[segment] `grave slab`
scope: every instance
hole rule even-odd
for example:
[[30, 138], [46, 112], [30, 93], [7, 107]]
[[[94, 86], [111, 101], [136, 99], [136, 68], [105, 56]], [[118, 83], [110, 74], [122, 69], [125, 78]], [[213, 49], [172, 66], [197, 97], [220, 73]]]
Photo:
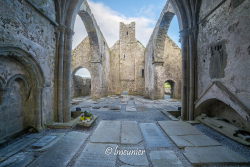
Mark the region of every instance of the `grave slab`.
[[142, 136], [140, 130], [136, 121], [123, 121], [122, 124], [121, 141], [122, 144], [137, 144], [142, 141]]
[[214, 146], [218, 146], [222, 145], [218, 142], [205, 135], [186, 135], [184, 136], [169, 136], [173, 142], [177, 145], [177, 147], [181, 148], [188, 147], [197, 147]]
[[146, 143], [146, 147], [149, 148], [153, 148], [168, 147], [172, 145], [171, 142], [157, 126], [156, 124], [152, 123], [141, 123], [140, 126], [142, 133]]
[[119, 121], [101, 121], [96, 129], [90, 138], [90, 141], [94, 143], [120, 143], [121, 126], [121, 122]]
[[20, 139], [17, 141], [5, 147], [0, 150], [0, 161], [2, 161], [15, 154], [23, 149], [27, 147], [36, 141], [38, 139], [27, 138], [29, 137], [25, 138], [27, 137]]
[[150, 158], [152, 163], [154, 167], [184, 167], [181, 162], [178, 158], [174, 152], [175, 151], [168, 150], [164, 150], [166, 151], [151, 151], [150, 154]]
[[36, 142], [32, 144], [32, 148], [38, 149], [43, 147], [47, 145], [57, 138], [57, 136], [53, 135], [47, 135], [49, 136], [45, 136], [40, 139]]
[[51, 147], [34, 161], [29, 167], [36, 167], [40, 166], [45, 167], [63, 167], [67, 166], [67, 165], [76, 153], [80, 147], [86, 140], [88, 136], [88, 134], [80, 132], [70, 132], [63, 137], [57, 143]]
[[136, 112], [136, 108], [134, 107], [127, 106], [126, 109], [127, 112]]
[[202, 132], [201, 132], [191, 125], [187, 123], [180, 121], [159, 121], [158, 123], [168, 136], [172, 136], [187, 135], [202, 135]]
[[[121, 161], [129, 165], [136, 166], [148, 166], [149, 164], [145, 151], [144, 147], [139, 146], [137, 147], [126, 147], [118, 148], [123, 151], [124, 154], [123, 155], [119, 154], [119, 156], [118, 156], [120, 160]], [[140, 150], [140, 152], [135, 152], [139, 150]], [[125, 152], [126, 150], [127, 152], [127, 153]]]
[[9, 158], [5, 161], [1, 163], [0, 162], [0, 167], [26, 167], [34, 158], [33, 154], [29, 152], [21, 152], [17, 154], [16, 154], [13, 156]]
[[[96, 144], [90, 143], [88, 144], [87, 144], [83, 151], [80, 155], [75, 164], [74, 167], [115, 167], [116, 161], [116, 155], [114, 155], [114, 149], [118, 146], [114, 144], [100, 144], [94, 143]], [[112, 152], [108, 152], [111, 154], [105, 154], [107, 148], [112, 148]]]
[[203, 165], [222, 164], [246, 164], [250, 164], [250, 160], [243, 157], [237, 153], [225, 147], [221, 146], [211, 146], [209, 147], [186, 147], [185, 150], [184, 154], [189, 161], [194, 165]]
[[[133, 166], [127, 165], [123, 165], [119, 167], [139, 167], [137, 166]], [[149, 167], [147, 166], [138, 166], [141, 167]]]

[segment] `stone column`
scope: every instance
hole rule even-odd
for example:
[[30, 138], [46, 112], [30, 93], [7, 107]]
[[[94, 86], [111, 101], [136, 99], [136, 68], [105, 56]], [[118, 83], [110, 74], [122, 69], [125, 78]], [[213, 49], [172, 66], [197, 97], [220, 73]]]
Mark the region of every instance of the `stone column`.
[[67, 122], [71, 120], [70, 105], [70, 99], [71, 101], [70, 92], [70, 88], [71, 72], [71, 68], [72, 50], [72, 40], [74, 32], [74, 31], [68, 28], [65, 31], [65, 49], [63, 63], [64, 64], [63, 69], [63, 122]]
[[194, 118], [194, 112], [195, 94], [195, 88], [196, 64], [195, 60], [196, 56], [196, 43], [194, 37], [194, 33], [196, 33], [192, 31], [189, 35], [189, 62], [190, 66], [189, 75], [190, 77], [189, 82], [189, 113], [188, 118], [189, 120], [193, 120]]
[[194, 118], [194, 109], [196, 86], [195, 88], [196, 82], [196, 58], [197, 54], [196, 45], [196, 39], [195, 37], [197, 32], [196, 29], [186, 29], [181, 31], [182, 52], [182, 64], [183, 68], [182, 69], [183, 73], [182, 100], [182, 119], [185, 120], [193, 120]]
[[65, 30], [65, 26], [61, 25], [59, 27], [58, 25], [57, 33], [58, 37], [57, 38], [57, 53], [56, 68], [57, 66], [56, 72], [57, 70], [55, 77], [57, 89], [56, 90], [56, 98], [55, 102], [56, 110], [56, 121], [63, 122], [63, 108], [62, 110], [63, 102], [63, 77], [64, 55], [64, 42]]
[[181, 117], [183, 120], [187, 120], [188, 118], [188, 80], [189, 76], [188, 55], [189, 55], [188, 50], [188, 37], [187, 33], [183, 30], [179, 33], [181, 34], [182, 58], [182, 78], [183, 76], [182, 85], [182, 106]]

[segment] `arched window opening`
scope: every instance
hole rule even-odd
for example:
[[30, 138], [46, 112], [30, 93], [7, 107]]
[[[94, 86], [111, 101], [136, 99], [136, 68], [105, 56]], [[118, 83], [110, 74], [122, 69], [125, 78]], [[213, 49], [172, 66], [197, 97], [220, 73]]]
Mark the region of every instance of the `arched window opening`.
[[91, 75], [88, 69], [86, 68], [81, 68], [76, 70], [72, 77], [73, 82], [72, 83], [72, 98], [88, 96], [92, 95], [91, 94]]

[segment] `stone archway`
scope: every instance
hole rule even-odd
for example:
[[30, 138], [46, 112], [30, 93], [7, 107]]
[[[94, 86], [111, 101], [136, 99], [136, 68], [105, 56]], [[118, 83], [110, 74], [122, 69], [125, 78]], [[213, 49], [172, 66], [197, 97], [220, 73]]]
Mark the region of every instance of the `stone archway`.
[[169, 0], [166, 4], [157, 23], [146, 49], [145, 56], [145, 96], [153, 99], [160, 98], [161, 94], [161, 88], [156, 85], [161, 85], [161, 80], [159, 82], [158, 71], [162, 71], [163, 64], [162, 57], [162, 53], [163, 47], [162, 43], [165, 32], [168, 30], [170, 22], [175, 14], [178, 19], [180, 30], [181, 41], [182, 49], [182, 88], [182, 119], [187, 120], [192, 120], [194, 117], [194, 104], [197, 94], [196, 84], [197, 80], [196, 73], [197, 42], [198, 29], [197, 28], [200, 7], [201, 1], [196, 0], [191, 3], [185, 0]]
[[[91, 86], [92, 80], [91, 73], [87, 68], [81, 67], [77, 67], [72, 73], [71, 91], [71, 97], [73, 98], [77, 97], [90, 96], [92, 95], [92, 84]], [[89, 76], [77, 76], [77, 73], [82, 70], [84, 70], [85, 73], [89, 73]]]
[[172, 80], [167, 80], [166, 82], [165, 80], [164, 87], [164, 93], [171, 96], [170, 97], [170, 98], [174, 98], [175, 86], [175, 82]]
[[91, 60], [90, 65], [93, 70], [92, 77], [92, 86], [97, 88], [92, 93], [92, 97], [99, 98], [107, 95], [108, 90], [109, 66], [109, 56], [108, 47], [104, 38], [100, 30], [88, 5], [86, 0], [72, 0], [71, 3], [66, 3], [66, 1], [57, 1], [56, 6], [58, 13], [57, 20], [60, 25], [57, 32], [58, 36], [57, 40], [58, 44], [57, 50], [58, 50], [57, 56], [56, 75], [56, 97], [55, 104], [57, 113], [56, 114], [57, 116], [56, 121], [63, 122], [67, 122], [71, 120], [70, 107], [70, 78], [71, 80], [72, 41], [74, 24], [76, 19], [76, 15], [79, 14], [84, 22], [90, 40], [91, 50]]
[[0, 92], [1, 90], [0, 98], [1, 122], [5, 122], [5, 125], [0, 127], [3, 134], [1, 134], [0, 138], [4, 138], [19, 132], [27, 128], [32, 127], [38, 130], [42, 129], [43, 122], [42, 118], [43, 114], [42, 105], [42, 93], [44, 85], [44, 78], [41, 70], [39, 66], [35, 60], [29, 54], [18, 48], [8, 47], [2, 47], [0, 53], [0, 65], [1, 71]]

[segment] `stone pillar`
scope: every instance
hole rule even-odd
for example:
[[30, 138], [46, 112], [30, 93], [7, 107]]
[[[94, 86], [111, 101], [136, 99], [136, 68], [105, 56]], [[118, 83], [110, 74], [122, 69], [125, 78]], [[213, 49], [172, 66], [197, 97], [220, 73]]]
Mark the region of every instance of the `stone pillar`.
[[67, 28], [65, 32], [65, 52], [63, 62], [64, 66], [63, 67], [63, 104], [63, 122], [67, 122], [71, 120], [70, 105], [70, 101], [71, 99], [70, 94], [70, 90], [71, 72], [71, 68], [72, 50], [72, 40], [74, 32], [74, 31], [68, 28]]
[[43, 129], [42, 124], [43, 123], [42, 118], [42, 94], [43, 88], [36, 88], [35, 93], [35, 97], [38, 97], [34, 100], [36, 101], [34, 102], [36, 107], [35, 108], [34, 115], [35, 113], [35, 126], [36, 130], [41, 131]]
[[188, 88], [189, 68], [188, 59], [189, 55], [188, 50], [188, 36], [186, 32], [182, 30], [180, 34], [181, 34], [182, 58], [182, 75], [183, 79], [182, 84], [182, 96], [181, 94], [182, 100], [182, 106], [181, 117], [183, 120], [187, 120], [188, 118]]
[[181, 31], [182, 52], [182, 64], [183, 68], [182, 69], [183, 73], [182, 94], [182, 111], [181, 116], [183, 120], [193, 120], [194, 118], [194, 108], [195, 98], [196, 86], [195, 88], [196, 82], [196, 58], [197, 54], [196, 45], [196, 33], [197, 33], [196, 29], [186, 29]]
[[59, 25], [57, 31], [57, 54], [56, 67], [57, 67], [56, 72], [55, 78], [56, 84], [56, 95], [55, 106], [56, 111], [55, 120], [61, 122], [63, 122], [63, 84], [63, 72], [64, 60], [63, 62], [64, 56], [64, 42], [65, 26], [61, 25]]

